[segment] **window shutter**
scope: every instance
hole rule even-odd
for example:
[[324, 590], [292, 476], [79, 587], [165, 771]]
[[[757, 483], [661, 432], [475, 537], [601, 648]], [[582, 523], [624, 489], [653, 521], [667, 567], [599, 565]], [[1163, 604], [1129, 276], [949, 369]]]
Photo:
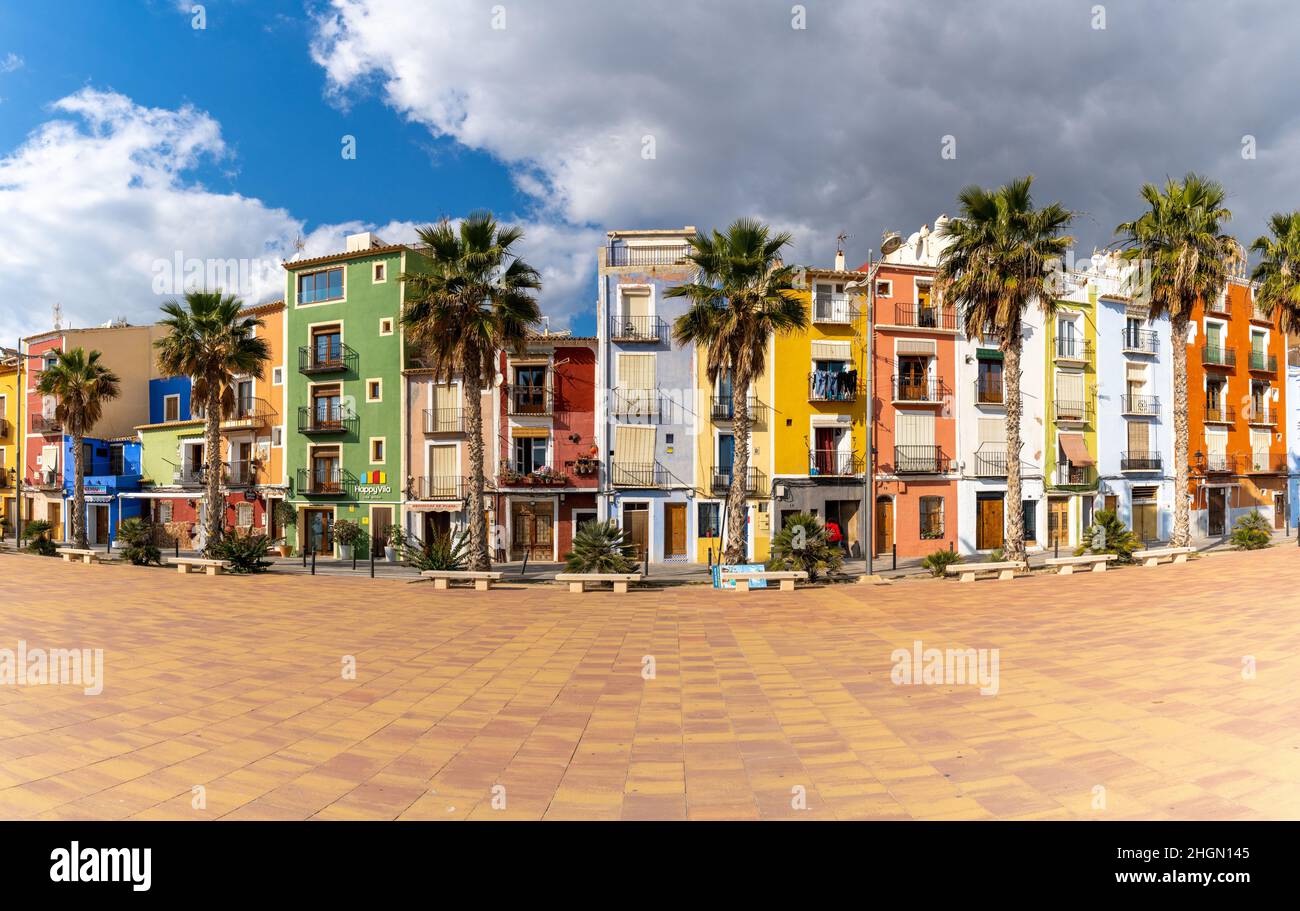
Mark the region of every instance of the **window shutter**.
[[1146, 453], [1150, 451], [1149, 438], [1149, 424], [1144, 421], [1129, 421], [1128, 426], [1128, 452], [1135, 454]]
[[987, 443], [989, 448], [1006, 445], [1006, 423], [1002, 418], [980, 418], [978, 425], [979, 443], [982, 447]]
[[935, 418], [934, 413], [898, 411], [896, 424], [897, 444], [903, 446], [933, 446], [935, 438]]
[[617, 382], [620, 388], [627, 390], [650, 390], [655, 388], [655, 354], [618, 354], [618, 371]]
[[614, 458], [617, 463], [624, 465], [648, 465], [654, 461], [655, 427], [629, 425], [618, 425], [615, 429], [615, 451]]
[[453, 409], [457, 407], [456, 394], [456, 386], [439, 384], [434, 387], [434, 407], [440, 410], [445, 409]]
[[850, 361], [852, 356], [851, 343], [846, 341], [813, 340], [811, 344], [811, 357], [815, 360], [833, 360]]
[[643, 288], [623, 289], [621, 293], [622, 303], [622, 316], [629, 318], [649, 316], [650, 302], [649, 289]]
[[1085, 402], [1085, 392], [1084, 377], [1082, 373], [1070, 372], [1064, 372], [1057, 375], [1057, 400], [1067, 402]]
[[896, 355], [917, 355], [931, 357], [936, 357], [936, 343], [932, 340], [899, 339], [896, 344]]
[[447, 445], [432, 447], [431, 464], [431, 476], [436, 477], [453, 477], [458, 474], [456, 460], [456, 447]]

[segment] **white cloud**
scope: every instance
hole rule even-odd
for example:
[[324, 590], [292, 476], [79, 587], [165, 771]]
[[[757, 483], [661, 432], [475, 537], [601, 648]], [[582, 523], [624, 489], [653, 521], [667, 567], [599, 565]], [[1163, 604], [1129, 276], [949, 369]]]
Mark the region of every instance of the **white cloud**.
[[3, 58], [0, 58], [0, 73], [11, 73], [23, 67], [25, 63], [24, 59], [20, 56], [12, 52], [8, 52]]

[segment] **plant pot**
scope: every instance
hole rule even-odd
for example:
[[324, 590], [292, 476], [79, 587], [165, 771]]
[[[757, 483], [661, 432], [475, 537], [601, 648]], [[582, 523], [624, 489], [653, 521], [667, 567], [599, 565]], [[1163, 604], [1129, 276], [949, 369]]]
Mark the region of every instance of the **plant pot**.
[[338, 547], [339, 555], [339, 559], [343, 561], [351, 561], [353, 558], [353, 551], [354, 549], [352, 545], [347, 545], [339, 544]]
[[278, 548], [281, 557], [288, 557], [292, 555], [292, 546], [287, 544], [281, 544]]
[[392, 546], [385, 546], [384, 551], [386, 561], [392, 563], [397, 562], [397, 549]]

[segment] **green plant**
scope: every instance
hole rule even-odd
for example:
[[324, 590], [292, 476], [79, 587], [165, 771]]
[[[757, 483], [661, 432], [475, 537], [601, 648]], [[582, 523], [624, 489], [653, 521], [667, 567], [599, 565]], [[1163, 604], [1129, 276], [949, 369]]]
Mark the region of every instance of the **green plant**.
[[360, 545], [365, 541], [366, 535], [358, 523], [350, 520], [337, 520], [333, 526], [333, 532], [336, 543], [342, 546], [355, 547]]
[[154, 542], [153, 527], [141, 519], [132, 517], [121, 521], [118, 530], [118, 540], [123, 544], [122, 555], [135, 566], [161, 565], [161, 552]]
[[245, 536], [227, 536], [209, 546], [207, 556], [212, 559], [227, 561], [229, 565], [229, 571], [238, 574], [262, 573], [268, 570], [273, 564], [265, 559], [270, 554], [271, 542], [267, 536], [258, 534]]
[[780, 532], [772, 540], [772, 555], [767, 565], [772, 570], [801, 570], [807, 572], [810, 580], [815, 580], [821, 572], [832, 573], [838, 570], [842, 564], [842, 554], [839, 548], [826, 540], [825, 526], [814, 515], [799, 513], [784, 519]]
[[1231, 537], [1232, 546], [1236, 549], [1246, 550], [1261, 549], [1271, 546], [1271, 528], [1267, 519], [1261, 513], [1252, 511], [1238, 519], [1234, 525]]
[[635, 548], [631, 543], [628, 534], [612, 521], [601, 522], [591, 522], [585, 525], [574, 535], [571, 550], [565, 557], [566, 572], [578, 573], [629, 573], [636, 567]]
[[987, 562], [994, 563], [1003, 562], [1005, 559], [1005, 551], [1001, 548], [997, 548], [990, 551], [987, 557]]
[[923, 559], [922, 566], [936, 577], [944, 577], [948, 566], [966, 562], [961, 554], [951, 550], [941, 549], [933, 552]]
[[1142, 542], [1118, 517], [1114, 511], [1103, 509], [1095, 512], [1093, 522], [1083, 532], [1084, 543], [1075, 548], [1074, 554], [1078, 556], [1086, 553], [1097, 554], [1113, 554], [1117, 556], [1117, 561], [1123, 563], [1132, 562], [1132, 554], [1144, 546]]
[[285, 528], [295, 525], [297, 520], [297, 508], [291, 503], [283, 500], [278, 502], [275, 508], [275, 517], [280, 527]]
[[405, 548], [404, 561], [419, 571], [457, 571], [465, 569], [469, 553], [469, 534], [463, 530], [455, 534], [445, 533], [437, 535], [426, 547], [414, 536], [409, 536], [409, 545]]
[[26, 542], [26, 549], [30, 552], [42, 556], [55, 556], [57, 549], [57, 545], [49, 536], [53, 529], [51, 523], [45, 520], [32, 520], [23, 527], [22, 540]]
[[400, 550], [405, 547], [408, 541], [408, 536], [399, 524], [389, 526], [386, 537], [386, 545]]

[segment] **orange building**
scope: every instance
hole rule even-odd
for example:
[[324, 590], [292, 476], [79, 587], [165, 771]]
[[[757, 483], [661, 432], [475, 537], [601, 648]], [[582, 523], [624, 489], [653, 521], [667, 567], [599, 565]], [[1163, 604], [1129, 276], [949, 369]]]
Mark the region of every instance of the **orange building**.
[[896, 548], [899, 556], [916, 557], [955, 545], [958, 525], [957, 480], [954, 457], [957, 444], [955, 400], [957, 317], [954, 307], [941, 303], [933, 291], [934, 269], [921, 265], [886, 263], [877, 268], [873, 282], [874, 331], [871, 387], [874, 391], [872, 436], [876, 453], [873, 530], [875, 553], [883, 558]]
[[1190, 486], [1193, 535], [1215, 537], [1230, 534], [1235, 520], [1252, 511], [1262, 512], [1279, 528], [1285, 528], [1288, 466], [1285, 421], [1286, 338], [1275, 322], [1256, 308], [1254, 289], [1246, 280], [1234, 277], [1218, 300], [1197, 308], [1187, 346]]

